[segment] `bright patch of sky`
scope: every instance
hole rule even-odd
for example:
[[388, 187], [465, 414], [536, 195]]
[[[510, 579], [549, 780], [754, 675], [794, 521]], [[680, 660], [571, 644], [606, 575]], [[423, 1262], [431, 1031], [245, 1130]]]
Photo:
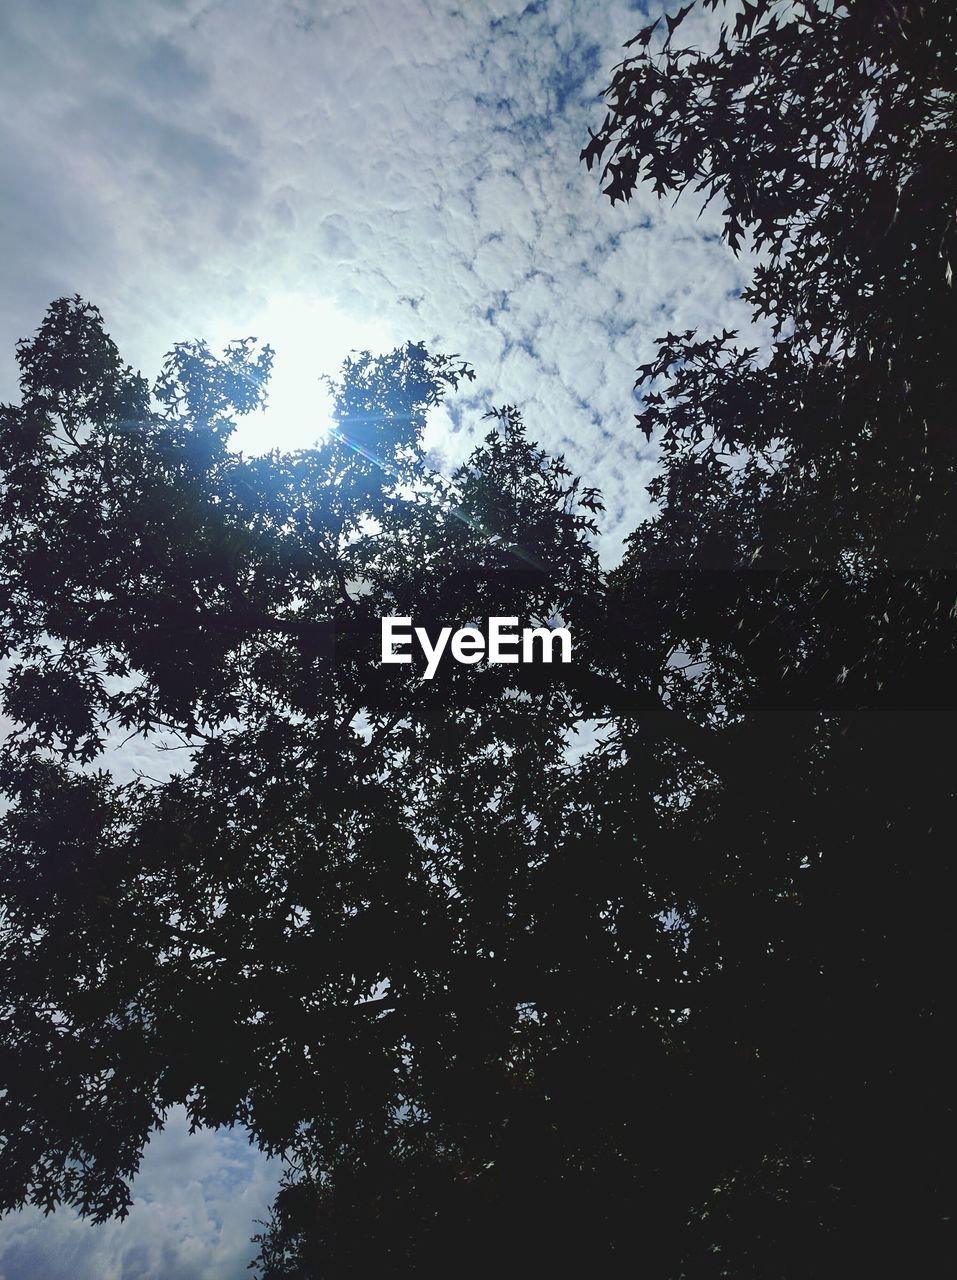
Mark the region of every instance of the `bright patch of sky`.
[[[353, 348], [385, 349], [412, 338], [471, 360], [479, 377], [438, 421], [430, 441], [444, 467], [459, 461], [485, 429], [480, 414], [489, 404], [518, 403], [534, 437], [605, 491], [603, 554], [610, 563], [643, 511], [653, 452], [634, 428], [633, 372], [666, 329], [747, 325], [745, 309], [734, 298], [744, 269], [716, 239], [716, 214], [642, 195], [629, 207], [612, 209], [576, 157], [603, 112], [597, 97], [646, 14], [623, 0], [472, 0], [460, 6], [435, 0], [282, 0], [265, 6], [257, 0], [7, 0], [0, 15], [3, 113], [0, 119], [0, 153], [7, 180], [0, 205], [4, 239], [0, 325], [0, 398], [16, 398], [14, 342], [34, 330], [51, 298], [76, 291], [99, 305], [126, 358], [152, 377], [171, 343], [198, 335], [216, 343], [253, 333], [278, 350], [271, 408], [244, 424], [238, 443], [249, 451], [308, 445], [321, 433], [329, 404], [318, 382]], [[695, 36], [694, 14], [681, 30]]]
[[[4, 0], [0, 13], [0, 164], [6, 179], [0, 201], [0, 400], [17, 400], [14, 341], [33, 332], [52, 298], [77, 292], [98, 305], [125, 358], [152, 378], [172, 343], [199, 336], [215, 344], [253, 334], [277, 348], [271, 407], [243, 424], [237, 444], [251, 452], [312, 444], [328, 426], [328, 400], [319, 382], [353, 348], [386, 350], [411, 338], [472, 361], [479, 378], [435, 418], [427, 441], [439, 466], [449, 470], [487, 430], [480, 414], [492, 404], [519, 404], [533, 437], [605, 492], [603, 556], [611, 564], [643, 513], [655, 455], [634, 427], [633, 373], [667, 329], [747, 327], [748, 315], [736, 297], [747, 271], [717, 239], [717, 211], [658, 202], [649, 192], [613, 210], [576, 157], [603, 114], [598, 98], [627, 41], [648, 19], [642, 7], [617, 0], [273, 0]], [[273, 1180], [262, 1161], [236, 1165], [235, 1136], [196, 1137], [211, 1161], [209, 1179], [162, 1181], [162, 1152], [181, 1151], [176, 1133], [151, 1146], [135, 1189], [160, 1188], [124, 1225], [93, 1229], [60, 1213], [45, 1224], [29, 1213], [0, 1226], [0, 1280], [72, 1277], [241, 1277], [250, 1252], [244, 1243], [271, 1197]], [[681, 33], [705, 41], [713, 18], [691, 15]], [[228, 1243], [215, 1224], [214, 1202], [231, 1215]]]
[[134, 1203], [126, 1220], [93, 1225], [62, 1209], [47, 1217], [33, 1208], [7, 1218], [0, 1226], [0, 1280], [249, 1280], [247, 1265], [255, 1250], [250, 1241], [276, 1192], [280, 1171], [279, 1162], [266, 1160], [249, 1146], [245, 1134], [238, 1130], [190, 1132], [184, 1111], [175, 1109], [164, 1131], [153, 1137], [134, 1187]]

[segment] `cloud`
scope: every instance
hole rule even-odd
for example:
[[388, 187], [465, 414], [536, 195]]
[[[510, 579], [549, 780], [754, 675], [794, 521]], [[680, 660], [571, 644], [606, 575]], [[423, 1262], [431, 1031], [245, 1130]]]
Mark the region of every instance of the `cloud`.
[[[351, 344], [383, 346], [417, 337], [470, 358], [480, 375], [456, 427], [434, 443], [438, 460], [453, 466], [482, 432], [479, 409], [509, 400], [523, 407], [532, 435], [604, 489], [608, 503], [604, 552], [609, 561], [646, 508], [643, 492], [654, 458], [634, 429], [633, 372], [666, 328], [746, 326], [747, 317], [732, 296], [744, 280], [742, 267], [715, 238], [715, 214], [661, 204], [645, 192], [628, 208], [611, 209], [576, 156], [602, 109], [596, 97], [644, 15], [623, 0], [469, 0], [468, 6], [419, 0], [344, 3], [103, 0], [91, 6], [13, 1], [4, 7], [7, 94], [5, 172], [19, 175], [6, 199], [7, 238], [18, 246], [4, 264], [6, 308], [0, 320], [0, 391], [13, 394], [12, 341], [34, 327], [53, 294], [78, 291], [98, 302], [127, 358], [152, 373], [173, 341], [200, 334], [216, 341], [254, 331], [278, 346], [299, 340], [297, 332], [267, 332], [277, 297], [293, 298], [303, 325], [319, 313], [310, 379], [334, 369]], [[257, 447], [274, 437], [263, 417]], [[242, 441], [257, 448], [256, 423]]]
[[134, 1202], [127, 1219], [94, 1226], [62, 1208], [46, 1218], [40, 1210], [30, 1209], [0, 1221], [0, 1280], [173, 1280], [244, 1280], [256, 1248], [249, 1242], [267, 1213], [279, 1181], [279, 1166], [251, 1148], [243, 1134], [235, 1130], [189, 1132], [185, 1113], [178, 1107], [171, 1114], [166, 1129], [153, 1137], [133, 1188]]

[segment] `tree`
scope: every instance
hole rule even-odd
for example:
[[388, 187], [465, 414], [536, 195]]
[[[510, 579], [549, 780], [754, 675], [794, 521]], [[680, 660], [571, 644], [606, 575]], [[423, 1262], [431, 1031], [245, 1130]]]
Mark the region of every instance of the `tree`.
[[[947, 931], [953, 885], [945, 833], [953, 824], [954, 784], [947, 764], [954, 708], [955, 484], [952, 348], [954, 338], [955, 18], [939, 5], [756, 2], [737, 7], [710, 54], [676, 44], [688, 9], [636, 36], [637, 52], [615, 71], [605, 122], [582, 153], [589, 166], [600, 162], [608, 198], [628, 200], [643, 179], [663, 197], [692, 190], [723, 202], [724, 236], [734, 250], [748, 238], [763, 257], [744, 296], [775, 328], [770, 353], [742, 349], [733, 333], [667, 335], [638, 377], [644, 401], [638, 425], [660, 443], [659, 516], [637, 531], [614, 582], [630, 618], [643, 619], [689, 665], [678, 705], [723, 726], [724, 783], [689, 786], [681, 842], [689, 956], [711, 992], [706, 1009], [688, 1018], [696, 1056], [722, 1080], [719, 1064], [738, 1056], [712, 1184], [700, 1196], [682, 1261], [666, 1263], [664, 1274], [832, 1275], [896, 1267], [938, 1273], [954, 1187], [947, 1154], [953, 1110], [942, 1012], [947, 1002]], [[705, 1167], [699, 1140], [690, 1160]]]
[[[641, 31], [608, 92], [609, 113], [582, 158], [600, 164], [608, 198], [627, 201], [643, 180], [664, 197], [692, 188], [724, 203], [725, 238], [735, 250], [748, 238], [762, 257], [745, 297], [775, 328], [771, 352], [742, 350], [734, 333], [666, 335], [655, 360], [639, 369], [640, 426], [662, 449], [657, 516], [637, 530], [586, 637], [592, 675], [610, 685], [608, 745], [575, 770], [568, 797], [590, 853], [561, 879], [559, 857], [534, 895], [563, 932], [568, 957], [593, 956], [592, 1007], [559, 1014], [542, 1000], [534, 1065], [523, 1081], [552, 1107], [553, 1128], [478, 1171], [454, 1160], [447, 1179], [398, 1161], [358, 1182], [312, 1175], [292, 1183], [263, 1242], [267, 1275], [363, 1274], [357, 1238], [386, 1272], [408, 1275], [477, 1249], [476, 1273], [566, 1270], [602, 1275], [797, 1277], [942, 1270], [951, 1218], [952, 1060], [946, 1028], [954, 787], [950, 763], [954, 690], [955, 547], [953, 405], [954, 18], [939, 5], [744, 3], [720, 30], [713, 55], [676, 45], [691, 6]], [[525, 1240], [525, 1257], [502, 1241]]]
[[[19, 347], [24, 404], [3, 413], [3, 650], [9, 661], [3, 709], [17, 726], [3, 747], [2, 782], [13, 803], [4, 823], [5, 912], [4, 1195], [7, 1203], [67, 1201], [98, 1218], [126, 1207], [125, 1178], [165, 1106], [185, 1100], [196, 1123], [246, 1122], [265, 1149], [285, 1150], [305, 1122], [337, 1132], [387, 1120], [408, 1070], [401, 1026], [407, 1019], [448, 1020], [470, 987], [496, 987], [481, 919], [456, 922], [450, 902], [482, 865], [474, 844], [495, 835], [501, 859], [531, 811], [534, 780], [560, 769], [567, 696], [557, 684], [524, 697], [524, 669], [448, 667], [428, 683], [413, 669], [379, 664], [380, 616], [484, 618], [490, 605], [530, 621], [574, 616], [598, 571], [587, 540], [596, 498], [528, 443], [514, 410], [497, 411], [488, 440], [449, 482], [427, 472], [419, 443], [426, 410], [470, 370], [413, 345], [382, 359], [351, 359], [336, 393], [337, 431], [317, 450], [246, 460], [226, 447], [233, 417], [259, 404], [272, 353], [236, 343], [219, 362], [201, 344], [176, 348], [155, 388], [161, 409], [150, 411], [145, 383], [122, 365], [94, 307], [60, 299], [33, 340]], [[145, 735], [168, 730], [190, 750], [190, 765], [167, 782], [118, 785], [92, 767], [110, 726]], [[325, 1070], [327, 1041], [345, 1057], [332, 1075]], [[455, 845], [442, 836], [447, 813], [458, 812]]]
[[[2, 1098], [4, 1204], [69, 1202], [98, 1218], [122, 1211], [145, 1138], [175, 1101], [199, 1123], [242, 1123], [265, 1149], [289, 1154], [292, 1170], [259, 1247], [266, 1277], [554, 1271], [670, 1277], [848, 1275], [887, 1265], [937, 1274], [950, 1189], [943, 1130], [951, 1108], [944, 1007], [954, 790], [947, 749], [953, 703], [954, 497], [948, 341], [952, 334], [953, 18], [927, 5], [758, 4], [745, 4], [710, 56], [674, 46], [689, 9], [638, 36], [638, 54], [617, 70], [605, 123], [584, 154], [594, 164], [611, 151], [607, 194], [626, 200], [643, 176], [668, 195], [692, 185], [725, 202], [729, 242], [754, 234], [765, 255], [746, 296], [779, 327], [770, 355], [740, 350], [734, 336], [668, 335], [641, 377], [641, 425], [662, 447], [657, 515], [637, 530], [621, 568], [601, 576], [591, 542], [598, 497], [528, 443], [514, 408], [497, 410], [488, 440], [449, 481], [430, 473], [420, 445], [425, 413], [470, 370], [417, 347], [349, 362], [336, 389], [337, 431], [317, 450], [248, 461], [227, 449], [231, 421], [262, 398], [271, 353], [240, 342], [217, 361], [201, 343], [175, 348], [150, 400], [85, 303], [61, 300], [20, 353], [24, 400], [0, 419], [5, 710], [19, 727], [5, 748]], [[389, 613], [452, 622], [493, 615], [568, 621], [579, 659], [571, 667], [443, 667], [433, 682], [378, 662], [378, 618]], [[180, 735], [187, 761], [169, 782], [117, 785], [93, 767], [107, 726]], [[600, 720], [599, 745], [571, 766], [566, 735], [584, 716]]]

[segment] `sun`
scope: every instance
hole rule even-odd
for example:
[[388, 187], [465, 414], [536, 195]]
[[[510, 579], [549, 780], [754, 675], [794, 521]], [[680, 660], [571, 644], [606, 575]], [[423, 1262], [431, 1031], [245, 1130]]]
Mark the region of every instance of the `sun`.
[[[273, 347], [275, 354], [266, 407], [240, 420], [231, 441], [234, 447], [248, 454], [260, 454], [276, 448], [286, 451], [309, 448], [319, 444], [332, 426], [332, 399], [322, 379], [326, 375], [335, 376], [350, 350], [389, 351], [398, 342], [389, 325], [380, 320], [360, 320], [345, 313], [331, 301], [278, 292], [248, 320], [243, 322], [244, 332]], [[223, 341], [242, 335], [234, 332], [224, 336]]]

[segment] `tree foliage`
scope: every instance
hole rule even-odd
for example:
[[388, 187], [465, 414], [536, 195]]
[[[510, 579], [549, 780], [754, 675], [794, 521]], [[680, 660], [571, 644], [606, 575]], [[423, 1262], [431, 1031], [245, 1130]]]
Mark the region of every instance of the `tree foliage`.
[[[202, 343], [177, 346], [152, 390], [122, 362], [95, 309], [77, 299], [55, 302], [36, 337], [21, 344], [22, 403], [0, 413], [0, 611], [10, 733], [0, 757], [4, 793], [0, 1120], [3, 1205], [69, 1203], [97, 1219], [124, 1212], [145, 1140], [176, 1102], [199, 1124], [243, 1124], [264, 1150], [287, 1154], [290, 1172], [258, 1247], [265, 1277], [577, 1272], [678, 1277], [844, 1276], [886, 1267], [937, 1274], [953, 1198], [945, 1137], [952, 1109], [945, 1006], [952, 885], [955, 543], [953, 401], [954, 19], [938, 5], [752, 2], [733, 11], [710, 54], [677, 46], [693, 5], [640, 33], [608, 92], [608, 117], [582, 155], [604, 166], [607, 195], [627, 201], [645, 180], [662, 196], [695, 189], [722, 203], [726, 240], [761, 252], [746, 299], [775, 326], [770, 352], [743, 349], [735, 335], [667, 334], [639, 374], [640, 426], [661, 448], [655, 515], [635, 531], [622, 565], [603, 576], [593, 548], [599, 497], [529, 442], [513, 406], [493, 411], [488, 438], [450, 479], [430, 470], [421, 439], [428, 411], [472, 372], [419, 346], [349, 360], [335, 389], [336, 429], [313, 450], [246, 459], [228, 447], [234, 420], [263, 401], [272, 353], [245, 340], [216, 358]], [[438, 624], [497, 616], [566, 621], [577, 644], [572, 667], [442, 665], [434, 681], [377, 661], [382, 615]], [[116, 730], [178, 741], [183, 762], [167, 781], [116, 782], [100, 765], [103, 743]], [[597, 743], [578, 758], [567, 747], [582, 721], [598, 721]]]
[[[647, 28], [608, 90], [609, 113], [582, 158], [605, 162], [606, 195], [627, 200], [643, 180], [664, 196], [694, 190], [720, 202], [728, 245], [752, 244], [761, 256], [744, 298], [774, 324], [771, 351], [745, 350], [732, 332], [667, 334], [639, 375], [641, 429], [660, 443], [663, 466], [652, 487], [660, 514], [637, 531], [614, 586], [689, 665], [685, 705], [721, 725], [724, 784], [689, 797], [679, 849], [688, 869], [689, 954], [716, 996], [705, 1022], [719, 1041], [697, 1040], [702, 1066], [736, 1052], [740, 1095], [729, 1092], [735, 1134], [722, 1139], [724, 1169], [699, 1197], [684, 1245], [665, 1262], [664, 1274], [824, 1275], [941, 1266], [953, 1188], [941, 1136], [952, 1121], [944, 1031], [954, 785], [947, 764], [954, 708], [955, 528], [954, 343], [955, 19], [947, 8], [928, 4], [758, 2], [735, 8], [710, 54], [680, 45], [677, 20], [660, 40]], [[699, 1143], [688, 1160], [703, 1168]]]
[[[567, 697], [557, 686], [526, 698], [520, 668], [444, 669], [435, 680], [378, 663], [380, 616], [485, 618], [489, 602], [528, 621], [574, 616], [597, 567], [587, 536], [595, 524], [565, 466], [529, 445], [514, 409], [498, 411], [486, 442], [449, 481], [428, 472], [418, 443], [427, 409], [471, 370], [416, 347], [349, 361], [336, 395], [337, 429], [318, 450], [247, 460], [227, 447], [234, 416], [258, 404], [271, 354], [240, 343], [216, 361], [202, 345], [176, 348], [155, 387], [160, 409], [150, 411], [145, 383], [122, 366], [94, 307], [61, 299], [32, 341], [20, 345], [23, 405], [3, 411], [4, 711], [16, 724], [3, 749], [2, 784], [14, 803], [4, 824], [7, 1071], [3, 1099], [6, 1203], [69, 1201], [97, 1218], [123, 1209], [142, 1143], [169, 1104], [185, 1100], [196, 1123], [246, 1122], [265, 1150], [286, 1150], [306, 1123], [338, 1133], [405, 1122], [394, 1110], [410, 1068], [399, 1027], [407, 1018], [448, 1019], [469, 983], [495, 984], [478, 958], [488, 944], [482, 919], [454, 921], [449, 904], [480, 865], [466, 815], [499, 832], [501, 858], [533, 811], [535, 779], [561, 767]], [[188, 766], [164, 783], [116, 784], [92, 766], [113, 727], [143, 736], [165, 731], [188, 749]], [[344, 1058], [330, 1074], [327, 1042]]]

